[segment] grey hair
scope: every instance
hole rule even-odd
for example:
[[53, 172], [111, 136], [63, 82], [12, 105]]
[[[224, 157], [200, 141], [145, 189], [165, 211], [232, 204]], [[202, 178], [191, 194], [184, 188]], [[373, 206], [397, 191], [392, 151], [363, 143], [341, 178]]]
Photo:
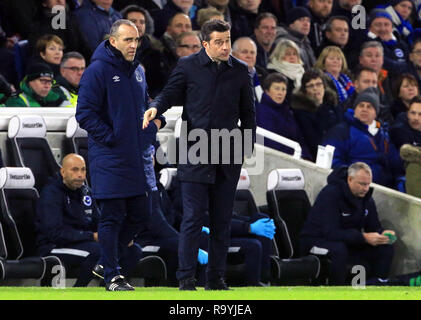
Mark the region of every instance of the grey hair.
[[249, 37], [241, 37], [237, 39], [233, 42], [232, 49], [233, 52], [237, 52], [239, 49], [239, 43], [242, 41], [248, 40], [253, 44], [255, 48], [257, 53], [257, 47], [254, 41]]
[[372, 175], [372, 171], [371, 169], [366, 163], [362, 162], [356, 162], [354, 163], [348, 167], [348, 176], [351, 177], [355, 177], [356, 173], [361, 170], [363, 170], [369, 174], [371, 177]]
[[131, 21], [126, 19], [120, 19], [116, 21], [115, 21], [112, 26], [110, 30], [109, 36], [118, 37], [118, 31], [120, 26], [123, 25], [131, 26], [137, 30], [137, 28], [135, 24]]
[[70, 52], [66, 52], [68, 53], [64, 54], [60, 64], [61, 67], [63, 67], [69, 59], [73, 59], [84, 60], [85, 62], [85, 59], [83, 55], [78, 52], [74, 51]]
[[362, 44], [360, 51], [360, 56], [362, 56], [363, 51], [368, 48], [378, 48], [381, 52], [384, 57], [384, 49], [382, 45], [379, 41], [369, 41]]

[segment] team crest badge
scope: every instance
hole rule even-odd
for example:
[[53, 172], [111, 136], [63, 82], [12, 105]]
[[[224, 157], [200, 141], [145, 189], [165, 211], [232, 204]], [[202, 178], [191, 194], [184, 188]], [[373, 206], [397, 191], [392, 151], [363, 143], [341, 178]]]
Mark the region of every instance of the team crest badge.
[[84, 196], [82, 202], [83, 200], [84, 205], [89, 206], [91, 206], [92, 202], [92, 200], [90, 196], [86, 195]]
[[137, 70], [136, 69], [135, 76], [136, 74], [136, 79], [138, 82], [142, 82], [143, 80], [141, 73]]

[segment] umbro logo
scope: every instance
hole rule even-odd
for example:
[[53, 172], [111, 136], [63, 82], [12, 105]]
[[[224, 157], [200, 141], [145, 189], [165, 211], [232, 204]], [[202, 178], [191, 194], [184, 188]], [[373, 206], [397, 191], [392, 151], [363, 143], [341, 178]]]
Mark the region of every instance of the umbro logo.
[[342, 215], [343, 217], [347, 217], [351, 215], [351, 213], [344, 213], [343, 211]]
[[112, 78], [114, 81], [115, 82], [119, 82], [120, 81], [120, 77], [119, 76], [115, 76]]

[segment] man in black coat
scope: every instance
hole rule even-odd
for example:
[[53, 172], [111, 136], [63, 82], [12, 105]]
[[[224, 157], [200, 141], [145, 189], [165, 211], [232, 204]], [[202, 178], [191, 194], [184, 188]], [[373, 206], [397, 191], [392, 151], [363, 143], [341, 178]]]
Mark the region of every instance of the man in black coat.
[[[224, 21], [210, 20], [202, 26], [203, 49], [197, 53], [180, 59], [166, 86], [151, 104], [151, 109], [145, 112], [143, 128], [146, 128], [151, 120], [160, 115], [172, 106], [173, 101], [183, 100], [184, 109], [182, 117], [188, 128], [180, 138], [180, 144], [186, 150], [180, 150], [180, 161], [178, 172], [181, 183], [183, 202], [183, 220], [181, 226], [179, 253], [179, 268], [177, 274], [181, 290], [195, 290], [195, 282], [194, 278], [199, 241], [198, 240], [206, 211], [209, 211], [211, 230], [206, 290], [228, 290], [223, 278], [226, 266], [226, 259], [230, 236], [230, 224], [236, 187], [242, 166], [243, 152], [233, 153], [234, 149], [241, 149], [243, 143], [236, 138], [232, 139], [215, 160], [215, 147], [221, 149], [219, 139], [209, 139], [211, 131], [226, 129], [232, 133], [236, 132], [242, 137], [247, 136], [254, 137], [256, 125], [252, 79], [246, 64], [231, 56], [230, 25]], [[251, 151], [253, 142], [248, 140], [246, 154]], [[200, 159], [193, 159], [197, 154], [197, 144], [202, 145], [199, 149]], [[187, 132], [190, 139], [193, 134], [197, 134], [195, 141], [187, 141]], [[207, 149], [212, 143], [212, 151]], [[241, 119], [241, 128], [237, 126]]]
[[356, 162], [348, 168], [340, 167], [330, 174], [328, 178], [328, 184], [318, 195], [301, 232], [301, 238], [303, 253], [307, 254], [314, 246], [327, 249], [330, 260], [329, 285], [346, 285], [347, 268], [348, 264], [369, 266], [369, 273], [367, 273], [367, 284], [375, 283], [382, 280], [387, 279], [393, 256], [393, 248], [390, 244], [389, 236], [395, 236], [395, 232], [391, 230], [384, 230], [380, 223], [370, 187], [372, 180], [372, 174], [369, 166], [361, 162]]

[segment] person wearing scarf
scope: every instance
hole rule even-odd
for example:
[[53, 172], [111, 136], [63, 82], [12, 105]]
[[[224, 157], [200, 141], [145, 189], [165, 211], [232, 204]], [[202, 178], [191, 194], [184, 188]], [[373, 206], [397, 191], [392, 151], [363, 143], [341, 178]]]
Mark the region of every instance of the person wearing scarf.
[[302, 61], [300, 57], [300, 50], [294, 42], [290, 40], [281, 40], [276, 46], [272, 54], [270, 55], [269, 62], [267, 66], [269, 73], [278, 72], [282, 74], [288, 78], [288, 90], [287, 99], [289, 99], [293, 91], [299, 89], [301, 85], [301, 81], [302, 77], [305, 72]]
[[342, 51], [339, 47], [335, 46], [329, 46], [324, 48], [316, 62], [315, 67], [325, 72], [331, 81], [331, 85], [332, 89], [335, 89], [340, 103], [344, 102], [350, 96], [355, 92], [355, 87], [351, 80], [346, 74], [348, 68], [346, 59]]

